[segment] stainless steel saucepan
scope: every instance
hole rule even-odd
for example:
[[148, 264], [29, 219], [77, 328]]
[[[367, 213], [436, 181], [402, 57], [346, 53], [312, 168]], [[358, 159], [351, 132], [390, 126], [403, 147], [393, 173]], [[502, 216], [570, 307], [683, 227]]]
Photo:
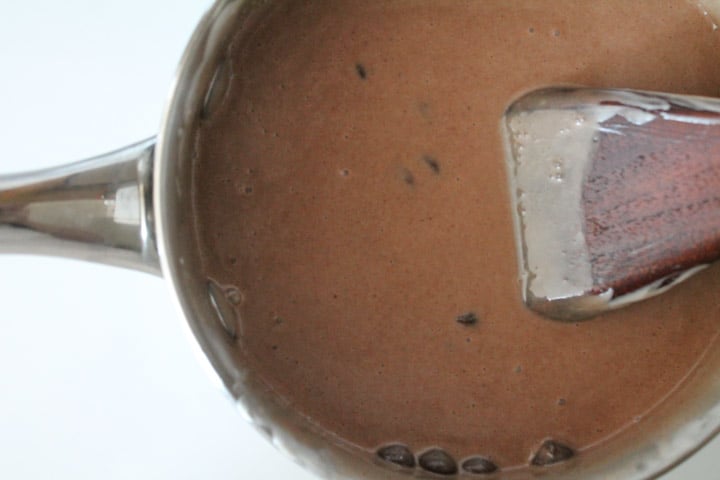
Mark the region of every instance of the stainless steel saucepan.
[[[164, 277], [195, 339], [234, 399], [258, 430], [279, 449], [325, 479], [401, 479], [409, 476], [380, 464], [373, 454], [335, 441], [268, 390], [249, 367], [244, 352], [236, 339], [237, 333], [222, 291], [201, 274], [191, 203], [191, 172], [194, 160], [193, 133], [201, 116], [211, 114], [227, 83], [228, 69], [224, 68], [225, 56], [230, 39], [253, 21], [270, 0], [217, 0], [197, 27], [182, 59], [158, 136], [108, 154], [66, 166], [27, 174], [0, 176], [0, 253], [34, 253], [76, 258], [139, 270]], [[679, 394], [684, 408], [658, 406], [657, 421], [640, 424], [594, 450], [582, 453], [571, 463], [542, 473], [546, 479], [648, 479], [660, 474], [696, 450], [720, 428], [720, 348], [707, 353], [706, 366], [698, 370]], [[533, 473], [523, 471], [504, 474], [509, 479], [534, 477]]]

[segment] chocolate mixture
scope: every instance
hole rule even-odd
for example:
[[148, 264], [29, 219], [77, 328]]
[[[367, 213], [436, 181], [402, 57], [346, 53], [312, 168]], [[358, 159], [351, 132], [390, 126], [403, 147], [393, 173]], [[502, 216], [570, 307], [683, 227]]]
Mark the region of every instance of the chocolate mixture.
[[251, 31], [235, 38], [229, 59], [232, 79], [226, 98], [203, 122], [198, 135], [195, 214], [207, 278], [239, 288], [242, 341], [267, 384], [318, 425], [353, 444], [409, 466], [421, 452], [420, 467], [443, 474], [459, 470], [453, 461], [476, 455], [464, 468], [484, 470], [525, 465], [544, 440], [553, 438], [532, 461], [542, 463], [592, 447], [640, 420], [682, 383], [718, 335], [720, 275], [712, 268], [662, 297], [584, 323], [563, 325], [526, 311], [521, 300], [500, 120], [509, 102], [528, 89], [551, 84], [633, 88], [715, 96], [720, 94], [720, 41], [708, 18], [692, 2], [659, 0], [549, 1], [396, 0], [392, 1], [274, 1]]

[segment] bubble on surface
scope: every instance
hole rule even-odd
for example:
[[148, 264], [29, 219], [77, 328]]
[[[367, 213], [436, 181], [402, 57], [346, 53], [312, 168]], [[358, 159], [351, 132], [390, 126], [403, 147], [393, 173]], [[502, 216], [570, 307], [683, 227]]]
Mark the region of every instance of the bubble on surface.
[[557, 158], [552, 161], [552, 170], [550, 176], [551, 180], [556, 183], [562, 183], [565, 175], [564, 170], [564, 163], [562, 159]]
[[233, 287], [228, 287], [225, 291], [225, 295], [229, 302], [234, 305], [239, 305], [243, 303], [244, 297], [241, 291], [237, 287], [231, 286]]

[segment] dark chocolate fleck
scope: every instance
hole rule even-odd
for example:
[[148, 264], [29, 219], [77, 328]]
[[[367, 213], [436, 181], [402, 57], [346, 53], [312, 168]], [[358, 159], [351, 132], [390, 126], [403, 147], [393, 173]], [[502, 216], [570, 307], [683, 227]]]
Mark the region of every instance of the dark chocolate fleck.
[[402, 174], [403, 180], [407, 185], [411, 185], [411, 186], [415, 184], [415, 179], [413, 174], [408, 169], [404, 168], [403, 167]]
[[493, 462], [483, 457], [479, 456], [475, 456], [467, 459], [463, 462], [461, 467], [465, 472], [473, 474], [489, 474], [494, 472], [498, 470], [497, 465]]
[[457, 317], [456, 320], [459, 323], [463, 325], [467, 325], [468, 326], [477, 324], [478, 320], [478, 319], [477, 315], [473, 312], [467, 312]]
[[377, 452], [378, 457], [383, 460], [390, 463], [409, 468], [415, 467], [415, 458], [413, 454], [409, 449], [409, 448], [403, 445], [389, 445], [379, 449]]
[[552, 440], [546, 440], [534, 455], [530, 463], [535, 466], [549, 466], [569, 459], [573, 457], [575, 453], [571, 448], [556, 441]]
[[357, 62], [356, 67], [356, 71], [358, 75], [362, 80], [366, 80], [367, 78], [367, 72], [363, 64]]
[[440, 449], [431, 449], [422, 454], [419, 458], [419, 464], [424, 470], [441, 475], [453, 475], [457, 473], [458, 469], [455, 460], [446, 452]]
[[424, 155], [422, 159], [425, 164], [434, 172], [432, 173], [439, 174], [440, 172], [440, 167], [439, 163], [435, 157], [428, 155]]

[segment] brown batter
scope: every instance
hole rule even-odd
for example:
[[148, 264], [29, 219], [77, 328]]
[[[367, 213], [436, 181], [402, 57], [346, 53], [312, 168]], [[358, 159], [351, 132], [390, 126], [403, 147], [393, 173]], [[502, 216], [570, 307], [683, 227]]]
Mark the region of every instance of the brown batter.
[[389, 1], [318, 0], [273, 2], [250, 35], [237, 36], [231, 50], [232, 84], [223, 104], [200, 127], [195, 178], [197, 220], [207, 276], [223, 284], [236, 285], [242, 292], [242, 340], [268, 384], [313, 422], [351, 443], [370, 451], [398, 442], [417, 452], [438, 446], [457, 459], [480, 453], [504, 469], [525, 463], [546, 437], [582, 451], [631, 426], [677, 388], [718, 334], [720, 276], [714, 268], [661, 297], [581, 324], [562, 324], [531, 314], [521, 301], [500, 123], [505, 107], [522, 92], [542, 85], [567, 83], [603, 87], [621, 87], [707, 95], [720, 94], [720, 44], [710, 22], [694, 4], [680, 0], [544, 1], [399, 0]]

